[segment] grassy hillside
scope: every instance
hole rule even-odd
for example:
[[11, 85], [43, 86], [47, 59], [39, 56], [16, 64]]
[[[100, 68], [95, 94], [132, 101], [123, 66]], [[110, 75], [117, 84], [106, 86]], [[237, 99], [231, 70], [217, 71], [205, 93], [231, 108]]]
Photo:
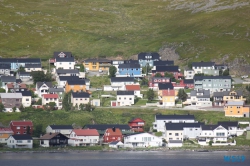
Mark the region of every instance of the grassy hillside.
[[207, 111], [200, 111], [166, 110], [139, 108], [124, 109], [120, 108], [97, 108], [92, 112], [74, 111], [68, 112], [61, 110], [51, 112], [43, 111], [39, 111], [35, 110], [31, 112], [13, 113], [0, 113], [0, 122], [4, 124], [4, 125], [8, 125], [11, 120], [32, 120], [35, 126], [42, 123], [44, 131], [49, 124], [73, 124], [77, 126], [83, 126], [86, 124], [92, 124], [92, 119], [97, 124], [127, 124], [129, 120], [136, 117], [140, 117], [146, 121], [147, 128], [151, 127], [155, 117], [155, 114], [160, 114], [158, 113], [165, 114], [191, 114], [195, 115], [196, 120], [203, 122], [207, 124], [214, 124], [220, 121], [227, 121], [231, 120], [242, 121], [250, 121], [250, 118], [239, 118], [225, 117], [223, 112]]
[[244, 57], [250, 54], [249, 40], [250, 16], [249, 0], [231, 1], [220, 0], [216, 1], [188, 0], [184, 1], [180, 0], [126, 0], [122, 1], [112, 0], [42, 0], [0, 0], [0, 56], [4, 57], [27, 56], [48, 58], [52, 55], [53, 51], [71, 51], [78, 57], [91, 57], [100, 55], [113, 56], [121, 55], [128, 57], [143, 51], [158, 51], [163, 45], [173, 45], [176, 47], [181, 59], [195, 57], [199, 60], [219, 59], [229, 54], [229, 61], [235, 57]]

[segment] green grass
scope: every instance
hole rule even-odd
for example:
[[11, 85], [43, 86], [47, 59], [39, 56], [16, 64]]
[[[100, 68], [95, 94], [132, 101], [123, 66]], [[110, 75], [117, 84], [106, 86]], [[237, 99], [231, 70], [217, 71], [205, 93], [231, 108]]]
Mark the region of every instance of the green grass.
[[93, 88], [101, 88], [102, 90], [103, 86], [104, 85], [110, 85], [110, 78], [107, 76], [95, 76], [91, 77], [87, 77], [90, 79], [90, 86]]
[[146, 105], [147, 101], [146, 99], [142, 100], [144, 99], [138, 99], [138, 101], [134, 104], [137, 106], [141, 106]]
[[246, 145], [250, 146], [250, 140], [247, 140], [246, 137], [246, 132], [244, 132], [244, 134], [235, 138], [232, 138], [236, 140], [236, 145]]
[[[126, 57], [142, 52], [153, 51], [157, 51], [164, 45], [173, 45], [183, 61], [187, 63], [188, 59], [197, 60], [208, 60], [213, 59], [220, 60], [225, 54], [229, 55], [228, 61], [237, 56], [242, 58], [250, 53], [248, 31], [250, 24], [249, 20], [250, 16], [249, 6], [246, 6], [212, 12], [203, 11], [194, 13], [189, 8], [174, 10], [185, 3], [191, 3], [191, 1], [173, 1], [169, 0], [163, 1], [129, 0], [124, 1], [90, 0], [53, 1], [49, 0], [38, 1], [30, 0], [23, 1], [17, 0], [12, 1], [1, 1], [0, 6], [0, 39], [1, 37], [0, 48], [1, 56], [6, 57], [24, 56], [48, 58], [52, 56], [54, 51], [72, 51], [75, 56], [80, 58], [91, 57], [96, 57], [100, 55], [113, 56], [122, 55]], [[220, 6], [231, 5], [237, 1], [231, 1], [219, 0], [213, 8]], [[195, 4], [202, 3], [205, 1], [200, 0], [195, 0]], [[232, 35], [227, 33], [234, 32]], [[247, 0], [241, 0], [247, 3]], [[224, 2], [222, 5], [217, 4]], [[249, 62], [249, 58], [245, 59]]]
[[44, 129], [51, 124], [74, 124], [77, 126], [82, 126], [86, 124], [92, 124], [92, 118], [96, 124], [119, 124], [117, 123], [123, 124], [127, 124], [127, 122], [133, 118], [138, 117], [142, 118], [146, 121], [146, 125], [151, 126], [155, 118], [155, 114], [160, 114], [158, 113], [165, 114], [193, 114], [198, 121], [204, 122], [207, 124], [215, 124], [219, 121], [250, 121], [250, 118], [243, 118], [225, 117], [223, 112], [209, 111], [200, 111], [172, 110], [158, 109], [146, 108], [142, 108], [138, 107], [129, 109], [123, 108], [97, 108], [97, 106], [93, 112], [79, 111], [70, 111], [58, 110], [51, 112], [43, 111], [39, 111], [35, 110], [30, 112], [14, 113], [0, 113], [0, 120], [4, 125], [8, 125], [11, 120], [22, 120], [24, 119], [33, 121], [35, 126], [38, 124], [42, 124]]

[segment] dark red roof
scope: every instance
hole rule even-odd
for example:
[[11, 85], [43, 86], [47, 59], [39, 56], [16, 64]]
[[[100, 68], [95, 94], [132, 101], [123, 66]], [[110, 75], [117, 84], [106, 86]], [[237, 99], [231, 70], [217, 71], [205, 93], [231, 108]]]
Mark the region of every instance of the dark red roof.
[[10, 124], [12, 124], [14, 126], [33, 126], [33, 125], [32, 121], [26, 120], [28, 121], [24, 120], [26, 121], [11, 121]]
[[13, 135], [13, 132], [11, 128], [0, 128], [0, 134], [7, 133], [12, 133]]
[[95, 129], [75, 129], [71, 132], [75, 132], [77, 136], [99, 136], [99, 134], [97, 130]]
[[162, 96], [175, 96], [175, 90], [163, 90], [162, 92]]
[[114, 135], [112, 136], [122, 135], [122, 133], [120, 129], [119, 128], [115, 128], [115, 130], [111, 129], [113, 128], [108, 128], [105, 133], [109, 133], [109, 137], [110, 136]]
[[124, 85], [126, 86], [126, 90], [127, 90], [131, 91], [140, 90], [140, 85]]
[[43, 94], [43, 98], [58, 98], [58, 95], [56, 94]]

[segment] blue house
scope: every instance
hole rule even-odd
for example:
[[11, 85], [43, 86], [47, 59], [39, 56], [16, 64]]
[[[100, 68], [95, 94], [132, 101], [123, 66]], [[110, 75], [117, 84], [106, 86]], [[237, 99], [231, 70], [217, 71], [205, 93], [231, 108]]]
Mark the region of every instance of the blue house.
[[152, 52], [154, 53], [140, 53], [138, 54], [138, 58], [139, 64], [143, 67], [145, 67], [148, 63], [151, 67], [152, 66], [154, 65], [154, 61], [159, 61], [160, 59], [160, 55], [158, 53]]
[[142, 77], [142, 70], [139, 64], [133, 64], [129, 63], [131, 64], [120, 64], [118, 67], [118, 75], [117, 73], [116, 77]]
[[22, 66], [24, 67], [28, 64], [37, 64], [41, 65], [41, 59], [39, 58], [0, 58], [0, 64], [6, 64], [11, 66], [11, 71], [17, 71], [21, 65]]

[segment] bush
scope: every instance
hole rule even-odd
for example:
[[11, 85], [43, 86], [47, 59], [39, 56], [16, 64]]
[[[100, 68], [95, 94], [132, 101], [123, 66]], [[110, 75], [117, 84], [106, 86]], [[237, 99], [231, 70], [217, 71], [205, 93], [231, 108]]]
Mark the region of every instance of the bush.
[[157, 132], [156, 131], [155, 136], [161, 137], [159, 136], [162, 136], [162, 132]]
[[212, 146], [213, 142], [214, 141], [209, 141], [209, 145]]

